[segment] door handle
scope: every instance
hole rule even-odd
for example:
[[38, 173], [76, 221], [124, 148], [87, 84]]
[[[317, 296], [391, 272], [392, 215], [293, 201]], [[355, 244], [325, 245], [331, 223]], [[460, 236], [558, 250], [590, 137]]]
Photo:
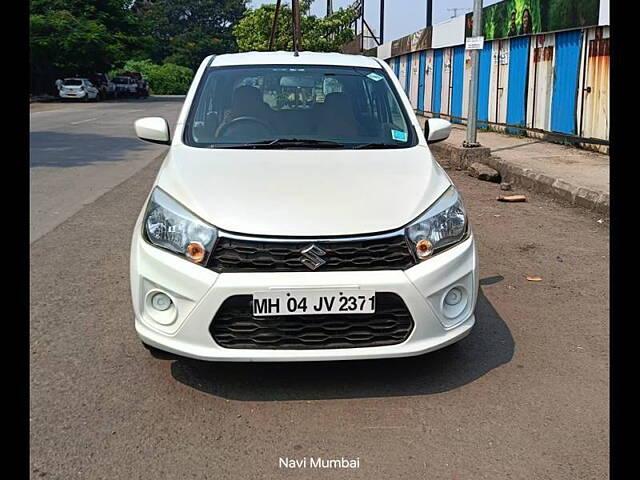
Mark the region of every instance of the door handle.
[[589, 86], [584, 89], [589, 95], [592, 91], [592, 88]]

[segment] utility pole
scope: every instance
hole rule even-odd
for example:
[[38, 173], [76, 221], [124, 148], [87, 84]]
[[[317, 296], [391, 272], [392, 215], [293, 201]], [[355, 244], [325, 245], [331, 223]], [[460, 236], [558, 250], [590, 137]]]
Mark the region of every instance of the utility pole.
[[277, 0], [276, 6], [275, 9], [274, 18], [271, 31], [269, 47], [269, 51], [273, 51], [275, 41], [275, 37], [277, 26], [278, 17], [281, 4], [281, 0]]
[[426, 9], [426, 26], [427, 28], [432, 26], [432, 20], [433, 4], [433, 0], [427, 0]]
[[327, 10], [326, 15], [329, 16], [333, 14], [333, 4], [332, 0], [327, 0]]
[[[463, 142], [463, 147], [472, 148], [481, 146], [477, 141], [477, 112], [478, 90], [479, 62], [480, 50], [471, 50], [471, 77], [470, 82], [467, 127], [467, 133], [465, 142]], [[478, 37], [483, 35], [482, 22], [482, 12], [483, 4], [482, 0], [474, 0], [474, 4], [472, 34], [473, 37]]]
[[379, 43], [380, 45], [384, 43], [384, 16], [385, 2], [384, 0], [380, 0], [380, 20], [379, 39]]
[[364, 8], [365, 0], [362, 0], [361, 15], [362, 13], [362, 26], [360, 52], [363, 52], [364, 48], [364, 40], [365, 32], [364, 28], [366, 23], [364, 15]]
[[298, 51], [302, 49], [301, 34], [300, 28], [301, 24], [300, 19], [300, 9], [299, 0], [292, 0], [292, 11], [293, 19], [292, 23], [293, 27], [293, 37], [294, 55], [298, 57]]

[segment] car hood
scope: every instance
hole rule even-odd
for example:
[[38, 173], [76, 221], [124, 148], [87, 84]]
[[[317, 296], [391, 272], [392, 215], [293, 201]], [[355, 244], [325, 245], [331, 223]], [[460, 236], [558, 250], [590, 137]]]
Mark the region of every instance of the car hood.
[[354, 150], [316, 150], [288, 149], [266, 150], [208, 149], [173, 145], [157, 177], [157, 185], [202, 219], [225, 231], [257, 235], [312, 237], [377, 233], [401, 228], [417, 217], [445, 192], [451, 183], [445, 172], [433, 159], [427, 147], [421, 146], [406, 149]]

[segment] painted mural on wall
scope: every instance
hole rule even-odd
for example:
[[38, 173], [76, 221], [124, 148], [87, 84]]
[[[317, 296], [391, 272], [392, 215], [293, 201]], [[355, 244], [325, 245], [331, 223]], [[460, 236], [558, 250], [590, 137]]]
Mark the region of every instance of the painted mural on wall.
[[401, 55], [405, 53], [411, 52], [411, 35], [408, 35], [395, 40], [393, 40], [391, 48], [391, 55], [396, 56]]
[[[489, 40], [578, 28], [594, 26], [598, 25], [600, 0], [505, 0], [505, 1], [483, 8], [483, 32], [485, 40]], [[466, 36], [472, 36], [473, 14], [466, 14], [465, 32]]]
[[425, 50], [431, 48], [432, 42], [432, 27], [422, 29], [412, 35], [412, 47], [416, 50]]
[[432, 40], [432, 27], [427, 27], [411, 34], [400, 38], [392, 42], [391, 51], [391, 56], [396, 56], [411, 52], [413, 51], [424, 50], [431, 48]]

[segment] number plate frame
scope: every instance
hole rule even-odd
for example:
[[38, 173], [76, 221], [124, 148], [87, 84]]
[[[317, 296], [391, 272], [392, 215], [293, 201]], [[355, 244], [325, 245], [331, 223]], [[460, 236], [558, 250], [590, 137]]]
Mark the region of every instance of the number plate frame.
[[252, 299], [252, 308], [253, 316], [260, 317], [266, 316], [340, 314], [368, 314], [375, 313], [375, 291], [371, 290], [349, 289], [330, 289], [326, 290], [316, 289], [293, 289], [291, 290], [274, 290], [254, 293]]

